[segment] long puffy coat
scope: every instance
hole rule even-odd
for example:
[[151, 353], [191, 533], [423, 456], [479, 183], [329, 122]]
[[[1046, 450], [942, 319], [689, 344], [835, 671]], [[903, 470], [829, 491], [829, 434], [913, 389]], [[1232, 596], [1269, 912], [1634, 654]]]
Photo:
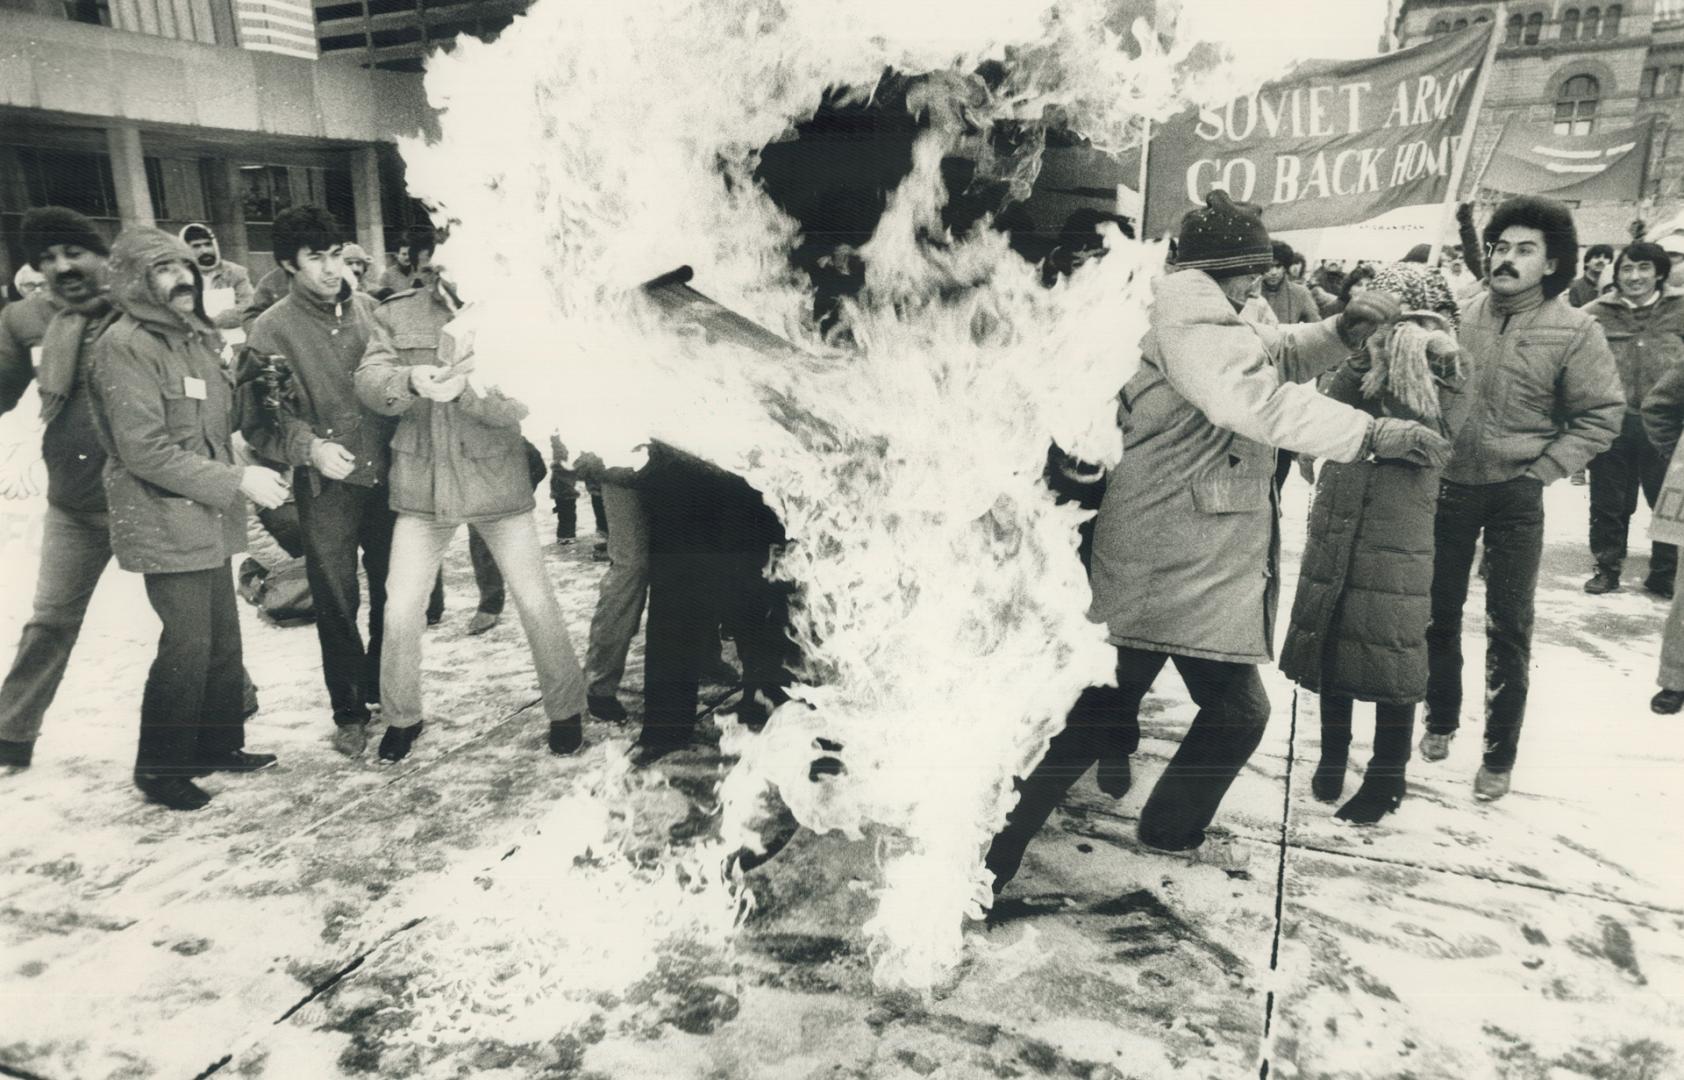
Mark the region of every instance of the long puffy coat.
[[[1329, 461], [1322, 466], [1310, 519], [1307, 544], [1281, 659], [1282, 671], [1309, 690], [1374, 702], [1409, 704], [1424, 699], [1428, 677], [1426, 640], [1435, 552], [1434, 525], [1441, 471], [1394, 461], [1367, 460], [1344, 464]], [[1412, 414], [1390, 399], [1364, 400], [1359, 377], [1347, 365], [1337, 372], [1325, 392], [1331, 397], [1377, 415], [1399, 416], [1428, 423], [1453, 441], [1471, 403], [1461, 384], [1437, 380], [1441, 417], [1432, 422]]]
[[1107, 622], [1112, 645], [1251, 665], [1270, 661], [1278, 585], [1278, 529], [1273, 472], [1277, 446], [1332, 460], [1353, 460], [1365, 444], [1370, 417], [1318, 394], [1308, 383], [1348, 354], [1331, 321], [1288, 328], [1249, 325], [1240, 319], [1216, 282], [1202, 271], [1188, 268], [1154, 282], [1155, 304], [1139, 371], [1122, 392], [1120, 412], [1125, 448], [1123, 464], [1110, 475], [1094, 533], [1091, 619]]

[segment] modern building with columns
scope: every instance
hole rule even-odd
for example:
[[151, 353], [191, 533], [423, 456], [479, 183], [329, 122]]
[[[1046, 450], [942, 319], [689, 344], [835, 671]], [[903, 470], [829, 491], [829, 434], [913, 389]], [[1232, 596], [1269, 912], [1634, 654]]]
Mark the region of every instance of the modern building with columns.
[[54, 203], [80, 209], [111, 237], [130, 224], [153, 224], [173, 230], [192, 220], [207, 221], [217, 231], [225, 256], [260, 274], [271, 267], [270, 223], [285, 207], [313, 202], [329, 207], [378, 264], [406, 228], [425, 220], [405, 193], [396, 138], [437, 133], [418, 74], [366, 67], [358, 56], [320, 58], [310, 0], [0, 0], [0, 273], [8, 280], [18, 264], [17, 227], [24, 211]]

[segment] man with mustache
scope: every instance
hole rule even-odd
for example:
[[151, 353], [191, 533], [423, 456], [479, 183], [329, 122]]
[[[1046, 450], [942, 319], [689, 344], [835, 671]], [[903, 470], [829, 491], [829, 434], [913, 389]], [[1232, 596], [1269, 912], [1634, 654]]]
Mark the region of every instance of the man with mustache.
[[[239, 372], [243, 401], [258, 390], [257, 371], [264, 362], [282, 363], [291, 371], [291, 400], [279, 409], [243, 408], [242, 435], [261, 458], [291, 467], [309, 582], [316, 609], [323, 674], [336, 727], [333, 746], [344, 755], [358, 757], [366, 745], [370, 706], [380, 700], [380, 667], [387, 571], [395, 515], [387, 506], [388, 447], [395, 423], [363, 407], [357, 397], [352, 376], [367, 346], [375, 300], [354, 288], [343, 255], [343, 229], [326, 209], [304, 205], [280, 213], [273, 226], [275, 260], [289, 275], [288, 293], [254, 321]], [[359, 628], [358, 551], [368, 580], [369, 632], [366, 647]]]
[[1578, 249], [1574, 219], [1563, 203], [1522, 195], [1499, 205], [1482, 233], [1490, 281], [1486, 291], [1466, 301], [1458, 334], [1471, 406], [1442, 477], [1435, 526], [1435, 563], [1428, 642], [1429, 680], [1421, 755], [1428, 762], [1445, 759], [1459, 724], [1462, 701], [1462, 616], [1476, 547], [1483, 532], [1487, 559], [1486, 624], [1487, 639], [1484, 759], [1474, 781], [1475, 797], [1485, 802], [1508, 792], [1527, 698], [1535, 594], [1543, 543], [1543, 487], [1580, 469], [1615, 441], [1626, 405], [1618, 369], [1599, 322], [1561, 301], [1575, 275]]
[[32, 616], [23, 630], [14, 662], [0, 690], [0, 766], [28, 768], [45, 713], [56, 695], [94, 590], [111, 556], [106, 498], [101, 479], [105, 456], [96, 435], [87, 392], [90, 347], [114, 319], [106, 294], [107, 244], [87, 218], [64, 207], [45, 207], [27, 212], [19, 230], [26, 259], [47, 278], [48, 288], [0, 313], [0, 415], [13, 409], [32, 379], [37, 381], [43, 420], [42, 454], [48, 474], [47, 508]]
[[153, 227], [128, 229], [113, 246], [111, 258], [112, 304], [121, 313], [96, 347], [89, 392], [95, 428], [107, 455], [104, 483], [111, 510], [111, 549], [123, 569], [143, 574], [148, 599], [163, 624], [158, 649], [143, 692], [134, 782], [149, 801], [173, 810], [198, 810], [211, 799], [192, 779], [213, 772], [252, 772], [275, 765], [275, 755], [244, 751], [244, 679], [240, 627], [229, 560], [245, 547], [246, 499], [266, 509], [280, 506], [288, 496], [286, 481], [272, 469], [238, 464], [232, 451], [234, 392], [220, 362], [221, 338], [205, 317], [194, 255], [180, 239]]
[[242, 326], [244, 309], [251, 303], [254, 291], [247, 268], [222, 258], [217, 238], [207, 224], [194, 222], [180, 230], [179, 237], [193, 251], [195, 262], [203, 280], [207, 309], [211, 306], [210, 297], [213, 290], [220, 290], [226, 302], [213, 317], [213, 323], [220, 331]]

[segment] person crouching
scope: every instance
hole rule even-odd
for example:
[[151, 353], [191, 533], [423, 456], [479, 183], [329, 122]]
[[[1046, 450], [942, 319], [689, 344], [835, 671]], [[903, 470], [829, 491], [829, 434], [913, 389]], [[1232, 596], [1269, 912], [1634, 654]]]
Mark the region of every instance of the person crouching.
[[423, 727], [420, 685], [421, 644], [427, 601], [446, 550], [460, 525], [471, 522], [488, 548], [515, 601], [539, 677], [549, 728], [549, 749], [559, 754], [572, 753], [582, 745], [585, 680], [543, 564], [531, 511], [535, 508], [527, 451], [519, 426], [527, 407], [492, 388], [480, 393], [466, 383], [472, 356], [446, 365], [439, 348], [444, 328], [461, 305], [447, 280], [434, 274], [423, 288], [393, 296], [376, 310], [369, 344], [355, 377], [357, 393], [368, 409], [401, 418], [393, 437], [389, 484], [391, 509], [397, 514], [388, 572], [384, 646], [380, 670], [382, 712], [389, 725], [378, 748], [381, 760], [403, 760]]
[[108, 455], [103, 478], [109, 506], [111, 548], [122, 569], [143, 574], [149, 601], [163, 623], [158, 652], [145, 683], [134, 781], [149, 801], [177, 810], [198, 810], [211, 798], [191, 780], [214, 771], [249, 772], [275, 765], [276, 755], [245, 752], [242, 644], [230, 560], [245, 547], [245, 498], [268, 509], [286, 500], [287, 482], [274, 470], [237, 465], [232, 450], [233, 388], [220, 363], [220, 339], [205, 317], [192, 251], [180, 239], [153, 228], [135, 228], [119, 236], [110, 253], [111, 303], [122, 314], [97, 344], [91, 386], [96, 431]]
[[[1336, 812], [1338, 819], [1371, 825], [1398, 807], [1405, 795], [1405, 769], [1411, 754], [1415, 707], [1425, 697], [1428, 679], [1426, 633], [1431, 610], [1435, 518], [1440, 469], [1411, 461], [1371, 459], [1325, 465], [1318, 481], [1299, 582], [1280, 664], [1286, 675], [1320, 696], [1322, 750], [1311, 788], [1317, 800], [1333, 802], [1343, 793], [1354, 700], [1376, 702], [1376, 731], [1372, 758], [1357, 793]], [[1330, 397], [1374, 415], [1418, 421], [1453, 442], [1469, 407], [1455, 336], [1458, 307], [1439, 271], [1402, 262], [1380, 269], [1370, 284], [1399, 298], [1405, 312], [1399, 323], [1369, 338], [1368, 346], [1337, 371], [1324, 392]]]

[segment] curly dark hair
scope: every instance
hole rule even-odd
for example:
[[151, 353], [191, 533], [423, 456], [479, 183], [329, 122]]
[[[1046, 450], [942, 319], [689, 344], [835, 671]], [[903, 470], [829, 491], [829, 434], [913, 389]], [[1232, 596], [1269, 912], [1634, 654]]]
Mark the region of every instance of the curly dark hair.
[[286, 209], [276, 216], [272, 228], [272, 253], [277, 264], [294, 264], [300, 250], [306, 250], [326, 252], [343, 243], [344, 233], [334, 216], [325, 208], [306, 205]]
[[1566, 290], [1578, 273], [1578, 244], [1575, 224], [1570, 210], [1561, 202], [1543, 197], [1522, 195], [1510, 198], [1498, 206], [1484, 228], [1481, 239], [1490, 271], [1490, 250], [1506, 229], [1516, 226], [1538, 229], [1544, 235], [1546, 259], [1555, 260], [1556, 268], [1542, 279], [1542, 291], [1545, 298], [1553, 298]]
[[1339, 297], [1342, 305], [1349, 303], [1354, 287], [1372, 280], [1376, 274], [1375, 268], [1367, 263], [1360, 263], [1347, 273], [1340, 284]]

